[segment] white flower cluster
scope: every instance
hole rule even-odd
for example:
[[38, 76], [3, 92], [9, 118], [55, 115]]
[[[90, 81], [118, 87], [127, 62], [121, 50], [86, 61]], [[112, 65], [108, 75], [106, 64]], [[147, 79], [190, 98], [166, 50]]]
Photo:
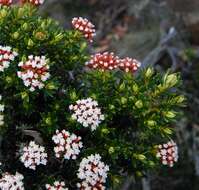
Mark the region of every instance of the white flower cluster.
[[78, 30], [83, 34], [85, 38], [89, 40], [91, 42], [93, 42], [93, 39], [96, 34], [95, 27], [88, 19], [80, 17], [77, 18], [76, 16], [74, 19], [73, 17], [72, 23], [73, 27]]
[[33, 141], [31, 141], [27, 147], [26, 145], [23, 149], [23, 152], [20, 158], [21, 162], [25, 164], [23, 165], [27, 168], [31, 169], [36, 170], [36, 166], [41, 165], [46, 165], [47, 163], [47, 153], [45, 152], [45, 148], [42, 146], [38, 145]]
[[101, 156], [98, 154], [93, 155], [93, 154], [85, 158], [83, 158], [80, 164], [79, 170], [77, 175], [80, 180], [82, 180], [82, 183], [78, 183], [77, 186], [79, 188], [83, 190], [101, 189], [102, 190], [106, 188], [102, 185], [106, 182], [107, 174], [108, 170], [109, 172], [109, 166], [105, 165], [104, 162], [101, 161]]
[[72, 113], [72, 118], [81, 124], [85, 127], [90, 127], [92, 131], [95, 130], [104, 119], [104, 115], [101, 113], [101, 109], [98, 106], [98, 105], [97, 101], [92, 100], [91, 98], [86, 98], [88, 99], [84, 99], [76, 101], [76, 105], [70, 105], [69, 108], [72, 111], [74, 111], [73, 115]]
[[53, 185], [47, 184], [46, 185], [46, 189], [49, 190], [67, 190], [69, 189], [65, 187], [65, 183], [63, 182], [55, 181]]
[[35, 56], [31, 55], [28, 57], [28, 61], [24, 62], [21, 62], [17, 65], [23, 70], [18, 72], [18, 77], [22, 79], [26, 87], [29, 87], [30, 91], [35, 91], [36, 88], [42, 89], [44, 86], [44, 82], [50, 77], [49, 68], [47, 61], [45, 56]]
[[1, 179], [0, 180], [0, 189], [3, 190], [24, 190], [23, 177], [24, 179], [23, 175], [22, 175], [19, 173], [17, 171], [15, 175], [8, 174], [10, 173], [5, 173], [3, 174]]
[[[0, 125], [1, 127], [4, 123], [4, 117], [3, 113], [4, 109], [4, 105], [0, 103]], [[2, 100], [2, 96], [0, 94], [0, 102]]]
[[63, 158], [68, 160], [71, 159], [76, 159], [80, 152], [80, 150], [83, 146], [82, 142], [81, 141], [81, 137], [78, 136], [78, 137], [74, 134], [70, 134], [68, 131], [62, 130], [60, 133], [59, 130], [57, 130], [55, 135], [52, 138], [52, 139], [57, 146], [55, 148], [54, 146], [55, 156], [58, 158], [65, 157]]
[[171, 167], [173, 167], [174, 163], [178, 161], [178, 148], [176, 144], [173, 140], [170, 141], [165, 144], [161, 145], [158, 146], [157, 156], [156, 154], [157, 158], [160, 158], [163, 165], [167, 165]]
[[15, 58], [18, 54], [16, 52], [12, 51], [12, 48], [8, 46], [1, 46], [0, 44], [0, 72], [2, 72], [7, 68], [9, 67], [11, 61], [14, 61]]

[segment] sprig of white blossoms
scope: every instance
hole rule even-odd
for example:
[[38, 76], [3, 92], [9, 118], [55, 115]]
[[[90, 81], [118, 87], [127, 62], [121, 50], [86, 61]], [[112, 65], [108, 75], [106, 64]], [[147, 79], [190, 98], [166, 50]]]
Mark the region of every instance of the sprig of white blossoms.
[[17, 72], [19, 79], [20, 77], [23, 81], [25, 86], [28, 87], [29, 87], [30, 91], [35, 91], [36, 88], [42, 89], [44, 86], [44, 82], [50, 77], [49, 68], [48, 62], [45, 56], [35, 56], [31, 55], [28, 57], [28, 61], [24, 62], [23, 61], [18, 64], [19, 68], [20, 66], [22, 70]]
[[47, 154], [44, 147], [37, 144], [33, 141], [30, 141], [29, 145], [25, 146], [23, 149], [22, 156], [21, 154], [20, 161], [25, 164], [24, 165], [25, 167], [31, 169], [36, 170], [36, 166], [42, 165], [46, 165], [47, 163]]
[[65, 187], [65, 182], [62, 182], [56, 181], [52, 184], [54, 185], [46, 184], [46, 189], [49, 190], [67, 190], [69, 189]]
[[7, 68], [9, 67], [11, 61], [14, 61], [15, 57], [19, 54], [16, 52], [11, 50], [13, 49], [9, 46], [1, 46], [0, 44], [0, 72], [2, 72]]
[[163, 165], [167, 165], [171, 167], [173, 167], [174, 163], [178, 161], [178, 148], [176, 144], [173, 140], [170, 141], [164, 144], [158, 146], [158, 150], [156, 155], [158, 159], [159, 158], [160, 158]]
[[70, 134], [68, 131], [64, 130], [61, 131], [57, 130], [55, 135], [52, 138], [52, 139], [57, 146], [54, 147], [55, 156], [58, 158], [65, 157], [63, 158], [68, 160], [71, 159], [76, 159], [80, 152], [80, 150], [83, 146], [82, 142], [81, 141], [81, 137], [77, 136], [74, 134]]
[[80, 164], [77, 175], [80, 180], [82, 180], [82, 183], [78, 183], [77, 186], [79, 188], [82, 190], [99, 189], [99, 188], [103, 190], [106, 188], [102, 185], [105, 183], [106, 183], [107, 174], [109, 170], [109, 166], [104, 164], [105, 163], [101, 161], [101, 156], [98, 154], [93, 155], [93, 154], [85, 158], [83, 158]]
[[[3, 116], [4, 109], [4, 105], [0, 103], [0, 126], [4, 125], [4, 114]], [[0, 102], [2, 100], [2, 96], [0, 94]]]
[[88, 98], [86, 99], [78, 100], [75, 105], [71, 105], [70, 104], [69, 109], [74, 112], [72, 115], [72, 119], [76, 120], [85, 127], [90, 127], [92, 131], [96, 130], [96, 129], [99, 125], [104, 119], [104, 115], [101, 113], [101, 109], [98, 106], [98, 105], [97, 101], [90, 99], [92, 98]]
[[8, 173], [5, 173], [3, 174], [1, 179], [0, 180], [0, 189], [3, 190], [24, 190], [24, 186], [23, 181], [24, 178], [23, 175], [17, 172], [15, 173], [17, 174], [13, 175]]

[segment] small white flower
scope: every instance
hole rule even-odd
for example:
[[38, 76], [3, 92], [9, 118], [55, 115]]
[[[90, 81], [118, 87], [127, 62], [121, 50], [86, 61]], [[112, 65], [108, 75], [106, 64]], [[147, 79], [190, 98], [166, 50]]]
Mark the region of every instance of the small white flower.
[[76, 134], [71, 134], [67, 131], [63, 130], [61, 132], [58, 130], [57, 130], [55, 135], [52, 138], [52, 139], [56, 145], [54, 148], [55, 156], [58, 158], [63, 158], [68, 160], [71, 159], [76, 159], [80, 152], [80, 150], [83, 146], [82, 142], [81, 141], [81, 137], [74, 135]]
[[90, 98], [86, 98], [88, 99], [77, 100], [75, 105], [71, 105], [70, 104], [69, 109], [74, 112], [71, 117], [72, 117], [72, 119], [76, 120], [85, 127], [90, 127], [92, 131], [95, 130], [104, 119], [104, 115], [101, 113], [101, 109], [98, 107], [98, 103]]
[[9, 67], [11, 61], [14, 61], [15, 58], [18, 54], [16, 52], [12, 51], [12, 48], [8, 46], [1, 46], [0, 44], [0, 72], [2, 72], [7, 68]]
[[22, 175], [19, 173], [17, 171], [15, 175], [8, 174], [10, 173], [5, 173], [3, 174], [1, 179], [0, 180], [0, 189], [3, 190], [24, 190], [23, 177], [24, 179], [23, 175]]
[[38, 145], [33, 141], [31, 141], [27, 147], [26, 145], [23, 149], [22, 155], [21, 155], [20, 159], [23, 164], [24, 162], [24, 166], [27, 168], [31, 169], [36, 170], [36, 166], [42, 165], [46, 165], [47, 163], [47, 153], [45, 152], [45, 148], [42, 146]]
[[30, 91], [35, 91], [36, 88], [40, 89], [44, 88], [45, 84], [44, 86], [45, 81], [49, 79], [50, 76], [49, 71], [49, 66], [47, 65], [47, 61], [45, 57], [45, 56], [35, 56], [30, 55], [29, 57], [28, 55], [28, 61], [25, 62], [21, 62], [17, 65], [23, 70], [17, 72], [18, 77], [22, 79], [23, 81], [25, 86], [28, 87]]

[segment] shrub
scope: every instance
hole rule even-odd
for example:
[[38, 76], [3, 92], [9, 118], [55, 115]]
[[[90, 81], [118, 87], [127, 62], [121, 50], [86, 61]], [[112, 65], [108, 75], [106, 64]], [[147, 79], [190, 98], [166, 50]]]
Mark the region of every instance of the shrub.
[[75, 29], [65, 30], [59, 26], [57, 22], [49, 18], [42, 18], [38, 15], [36, 6], [43, 2], [29, 1], [22, 1], [21, 5], [8, 6], [12, 2], [0, 1], [0, 16], [0, 87], [1, 91], [0, 120], [2, 139], [1, 154], [2, 160], [0, 185], [2, 189], [14, 189], [13, 179], [17, 181], [18, 189], [45, 189], [96, 189], [100, 190], [111, 187], [115, 188], [122, 178], [129, 175], [137, 177], [145, 175], [146, 171], [158, 166], [161, 162], [165, 165], [172, 166], [177, 160], [177, 146], [171, 139], [173, 131], [171, 124], [179, 114], [179, 107], [183, 106], [184, 98], [178, 91], [180, 80], [179, 74], [172, 74], [168, 72], [163, 75], [155, 71], [151, 68], [139, 69], [140, 64], [137, 60], [129, 58], [122, 59], [112, 53], [99, 53], [89, 57], [86, 44], [92, 42], [95, 32], [94, 25], [86, 19], [76, 17], [72, 23]]

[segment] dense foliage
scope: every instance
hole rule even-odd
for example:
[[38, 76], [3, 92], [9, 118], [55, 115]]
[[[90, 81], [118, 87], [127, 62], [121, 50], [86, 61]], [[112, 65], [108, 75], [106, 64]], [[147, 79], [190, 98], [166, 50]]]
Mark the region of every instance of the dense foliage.
[[[169, 72], [164, 75], [157, 73], [151, 68], [141, 69], [135, 75], [131, 72], [126, 72], [121, 69], [104, 70], [85, 67], [85, 62], [90, 60], [86, 50], [87, 43], [80, 31], [76, 30], [67, 31], [61, 28], [56, 21], [39, 17], [36, 8], [30, 4], [9, 7], [5, 6], [0, 7], [0, 43], [1, 47], [10, 46], [17, 55], [7, 68], [0, 72], [1, 103], [6, 107], [3, 112], [4, 118], [4, 124], [1, 128], [2, 139], [1, 154], [1, 171], [3, 175], [6, 171], [14, 175], [17, 171], [24, 176], [24, 183], [25, 189], [35, 190], [44, 189], [47, 183], [49, 188], [55, 180], [64, 181], [68, 189], [77, 189], [77, 183], [81, 183], [84, 178], [77, 175], [80, 164], [83, 168], [82, 158], [93, 159], [92, 154], [97, 159], [102, 170], [108, 172], [107, 180], [101, 180], [107, 176], [103, 175], [96, 189], [104, 189], [100, 185], [115, 188], [122, 178], [128, 175], [139, 177], [144, 175], [147, 170], [157, 167], [160, 161], [157, 157], [158, 145], [170, 141], [173, 130], [171, 123], [178, 117], [179, 106], [183, 105], [184, 97], [179, 94], [177, 88], [180, 83], [180, 78], [178, 74], [170, 74]], [[28, 88], [26, 73], [18, 74], [29, 68], [34, 61], [45, 65], [37, 67], [42, 72], [50, 74], [34, 89]], [[72, 117], [74, 110], [80, 109], [82, 105], [85, 112], [92, 107], [92, 111], [87, 114], [90, 118], [95, 111], [98, 122], [92, 131], [86, 120], [78, 119], [77, 115]], [[59, 137], [72, 147], [64, 147], [62, 151], [67, 151], [62, 160], [63, 153], [59, 150], [55, 156], [55, 144], [59, 144]], [[69, 155], [68, 149], [76, 149], [75, 153]], [[26, 152], [32, 151], [31, 157], [27, 158]], [[0, 64], [2, 60], [1, 54], [5, 51], [0, 51]], [[39, 155], [43, 160], [35, 161]], [[32, 165], [32, 159], [36, 166]], [[77, 145], [72, 146], [71, 142]], [[34, 155], [38, 150], [39, 154]], [[31, 69], [36, 67], [32, 65]]]

